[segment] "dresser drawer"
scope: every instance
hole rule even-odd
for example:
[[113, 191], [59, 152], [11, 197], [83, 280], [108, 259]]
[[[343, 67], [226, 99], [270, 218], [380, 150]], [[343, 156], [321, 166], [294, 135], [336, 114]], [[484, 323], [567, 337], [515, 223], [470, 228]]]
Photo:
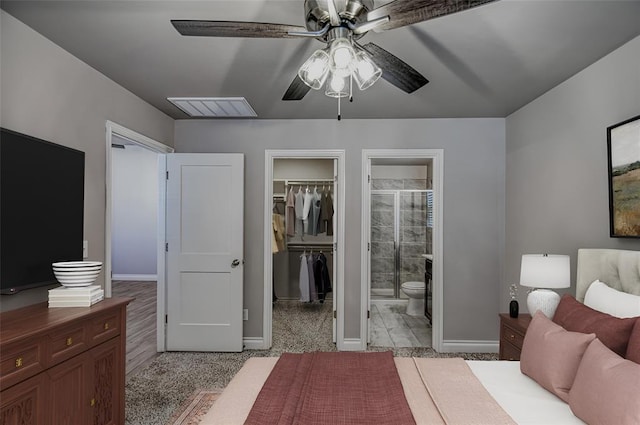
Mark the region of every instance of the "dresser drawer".
[[521, 333], [505, 324], [501, 328], [501, 340], [508, 342], [521, 350], [524, 339], [524, 335]]
[[88, 339], [86, 326], [81, 323], [57, 329], [49, 335], [49, 366], [55, 365], [76, 355], [88, 349]]
[[121, 322], [119, 312], [112, 312], [112, 313], [100, 315], [95, 317], [90, 321], [89, 328], [90, 341], [92, 346], [103, 342], [121, 333]]
[[34, 338], [19, 341], [15, 343], [3, 344], [0, 349], [0, 389], [3, 390], [40, 372], [45, 369], [44, 348], [43, 340]]

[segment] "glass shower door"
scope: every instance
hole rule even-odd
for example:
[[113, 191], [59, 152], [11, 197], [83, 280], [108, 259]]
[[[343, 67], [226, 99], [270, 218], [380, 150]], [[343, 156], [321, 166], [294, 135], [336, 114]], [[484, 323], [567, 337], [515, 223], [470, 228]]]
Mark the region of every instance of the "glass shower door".
[[370, 237], [371, 243], [370, 265], [371, 277], [371, 299], [392, 299], [398, 297], [398, 276], [397, 269], [398, 221], [398, 195], [396, 191], [376, 191], [371, 193], [371, 233]]

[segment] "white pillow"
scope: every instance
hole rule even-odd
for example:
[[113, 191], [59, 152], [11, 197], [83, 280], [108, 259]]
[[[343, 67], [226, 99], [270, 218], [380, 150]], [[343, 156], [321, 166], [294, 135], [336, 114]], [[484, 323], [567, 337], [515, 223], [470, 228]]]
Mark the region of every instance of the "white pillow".
[[589, 287], [585, 295], [584, 304], [589, 307], [595, 310], [606, 313], [619, 318], [627, 318], [640, 316], [640, 296], [635, 295], [622, 292], [612, 288], [597, 279]]

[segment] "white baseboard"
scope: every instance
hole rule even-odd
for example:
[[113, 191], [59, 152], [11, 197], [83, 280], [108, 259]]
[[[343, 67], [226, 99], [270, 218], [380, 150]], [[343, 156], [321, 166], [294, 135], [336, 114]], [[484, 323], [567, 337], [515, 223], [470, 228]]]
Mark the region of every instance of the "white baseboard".
[[112, 280], [133, 281], [157, 281], [157, 274], [112, 274]]
[[444, 340], [442, 343], [442, 347], [441, 352], [452, 353], [456, 352], [465, 353], [499, 353], [499, 341], [473, 340]]
[[362, 340], [359, 338], [345, 338], [343, 341], [342, 346], [338, 348], [341, 351], [363, 351], [367, 348], [365, 347], [363, 348], [362, 344]]
[[243, 340], [244, 349], [251, 350], [260, 350], [267, 349], [270, 347], [265, 347], [264, 344], [264, 339], [261, 337], [244, 337]]

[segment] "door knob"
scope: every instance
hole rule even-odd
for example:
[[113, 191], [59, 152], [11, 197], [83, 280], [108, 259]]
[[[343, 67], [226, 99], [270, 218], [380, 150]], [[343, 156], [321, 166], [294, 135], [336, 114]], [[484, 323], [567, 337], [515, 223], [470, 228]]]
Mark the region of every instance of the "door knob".
[[233, 268], [237, 267], [240, 263], [241, 262], [237, 259], [234, 259], [231, 264], [232, 269]]

